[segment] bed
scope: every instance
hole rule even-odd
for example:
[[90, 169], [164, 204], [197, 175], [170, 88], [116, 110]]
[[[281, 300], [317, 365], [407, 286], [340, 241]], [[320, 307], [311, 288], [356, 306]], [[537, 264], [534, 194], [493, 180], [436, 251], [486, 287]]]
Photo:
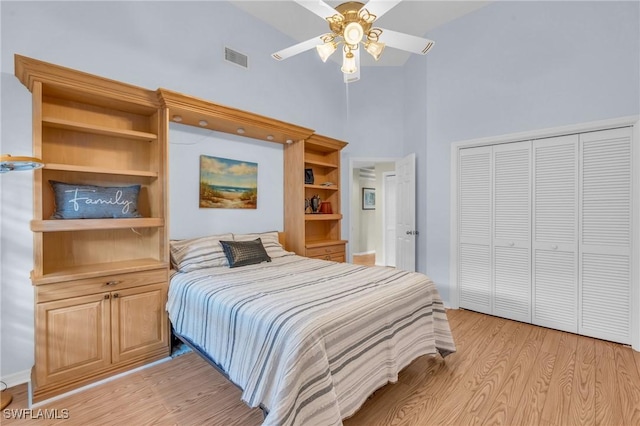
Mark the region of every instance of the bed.
[[[252, 407], [261, 407], [265, 413], [264, 425], [340, 425], [343, 419], [353, 415], [374, 391], [389, 382], [397, 381], [399, 371], [418, 357], [427, 354], [446, 356], [455, 350], [443, 304], [433, 282], [425, 275], [388, 268], [360, 266], [302, 257], [284, 250], [278, 242], [277, 233], [236, 235], [228, 234], [171, 243], [172, 259], [177, 270], [172, 272], [167, 307], [174, 333], [211, 361], [242, 390], [242, 400]], [[255, 241], [257, 235], [270, 261], [229, 266], [226, 250], [219, 241]]]

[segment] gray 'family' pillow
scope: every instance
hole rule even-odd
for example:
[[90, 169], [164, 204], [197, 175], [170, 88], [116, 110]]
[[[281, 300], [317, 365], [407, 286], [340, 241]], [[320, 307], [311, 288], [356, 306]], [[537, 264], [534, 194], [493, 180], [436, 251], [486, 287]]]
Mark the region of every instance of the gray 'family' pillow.
[[55, 211], [51, 218], [60, 219], [86, 219], [109, 218], [136, 218], [141, 216], [138, 212], [138, 197], [141, 185], [135, 185], [124, 187], [105, 187], [89, 185], [73, 184], [55, 181], [49, 181], [55, 193]]
[[271, 262], [271, 258], [268, 255], [259, 237], [255, 240], [251, 241], [220, 241], [221, 244], [228, 261], [231, 268], [266, 262]]

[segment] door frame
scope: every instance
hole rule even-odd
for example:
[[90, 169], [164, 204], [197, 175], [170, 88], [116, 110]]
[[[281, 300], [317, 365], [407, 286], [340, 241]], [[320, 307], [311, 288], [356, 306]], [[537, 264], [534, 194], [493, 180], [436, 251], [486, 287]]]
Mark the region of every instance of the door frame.
[[[349, 159], [348, 178], [348, 184], [349, 188], [348, 192], [349, 196], [349, 226], [348, 231], [349, 241], [353, 241], [354, 218], [357, 217], [357, 211], [355, 211], [353, 201], [355, 197], [359, 197], [359, 194], [354, 194], [353, 187], [353, 170], [376, 163], [395, 162], [402, 157], [354, 157]], [[353, 249], [353, 244], [347, 244], [347, 254], [346, 252], [347, 262], [352, 263]]]
[[[450, 244], [449, 262], [450, 282], [450, 306], [455, 309], [459, 309], [459, 293], [457, 268], [458, 248], [458, 226], [457, 222], [458, 212], [458, 193], [457, 189], [458, 179], [458, 165], [459, 151], [464, 148], [484, 146], [515, 142], [609, 129], [619, 127], [633, 126], [632, 135], [632, 192], [636, 194], [640, 193], [640, 116], [635, 115], [617, 118], [535, 130], [460, 141], [451, 144], [450, 193]], [[640, 226], [635, 226], [632, 230], [632, 261], [632, 287], [633, 291], [631, 328], [633, 349], [640, 352]], [[632, 209], [632, 224], [640, 224], [640, 197], [634, 197]]]
[[[388, 262], [387, 241], [387, 219], [386, 208], [389, 202], [387, 198], [388, 187], [387, 178], [393, 176], [395, 182], [396, 178], [396, 172], [395, 171], [391, 172], [383, 172], [382, 177], [382, 186], [383, 194], [385, 205], [382, 211], [382, 221], [383, 225], [382, 240], [383, 253], [382, 254], [383, 265], [388, 267]], [[396, 244], [394, 236], [394, 251]], [[394, 265], [395, 267], [395, 260]]]

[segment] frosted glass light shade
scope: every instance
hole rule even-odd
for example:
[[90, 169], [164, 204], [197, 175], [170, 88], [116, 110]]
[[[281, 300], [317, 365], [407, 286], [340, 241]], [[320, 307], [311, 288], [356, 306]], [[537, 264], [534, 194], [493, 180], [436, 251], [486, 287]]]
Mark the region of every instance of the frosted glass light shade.
[[380, 57], [385, 47], [385, 44], [383, 43], [372, 41], [367, 41], [369, 42], [365, 43], [365, 48], [370, 55], [377, 61]]
[[335, 52], [337, 48], [337, 44], [336, 43], [332, 41], [333, 42], [329, 42], [316, 46], [317, 51], [320, 57], [323, 62], [326, 62], [329, 57]]
[[351, 52], [346, 52], [343, 56], [343, 64], [341, 68], [341, 71], [346, 74], [352, 74], [356, 72], [357, 68], [355, 58], [353, 53]]

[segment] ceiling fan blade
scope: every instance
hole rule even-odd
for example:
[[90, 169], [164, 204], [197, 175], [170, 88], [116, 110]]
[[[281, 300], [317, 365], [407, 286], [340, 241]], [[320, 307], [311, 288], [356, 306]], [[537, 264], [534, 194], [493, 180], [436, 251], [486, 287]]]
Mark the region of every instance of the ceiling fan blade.
[[272, 57], [277, 60], [283, 60], [301, 53], [311, 49], [323, 43], [320, 37], [316, 35], [316, 37], [281, 50], [272, 54]]
[[340, 13], [323, 1], [321, 0], [295, 0], [295, 2], [322, 18], [325, 19]]
[[359, 80], [360, 78], [360, 48], [357, 49], [352, 51], [354, 55], [354, 57], [356, 65], [356, 72], [351, 74], [343, 74], [344, 82], [345, 83], [351, 83]]
[[368, 13], [375, 15], [377, 20], [378, 19], [391, 9], [397, 5], [402, 0], [370, 0], [362, 7], [370, 12]]
[[431, 48], [435, 42], [431, 40], [403, 33], [401, 33], [386, 29], [381, 29], [382, 33], [380, 36], [379, 41], [384, 43], [390, 47], [395, 48], [417, 54], [426, 54]]

